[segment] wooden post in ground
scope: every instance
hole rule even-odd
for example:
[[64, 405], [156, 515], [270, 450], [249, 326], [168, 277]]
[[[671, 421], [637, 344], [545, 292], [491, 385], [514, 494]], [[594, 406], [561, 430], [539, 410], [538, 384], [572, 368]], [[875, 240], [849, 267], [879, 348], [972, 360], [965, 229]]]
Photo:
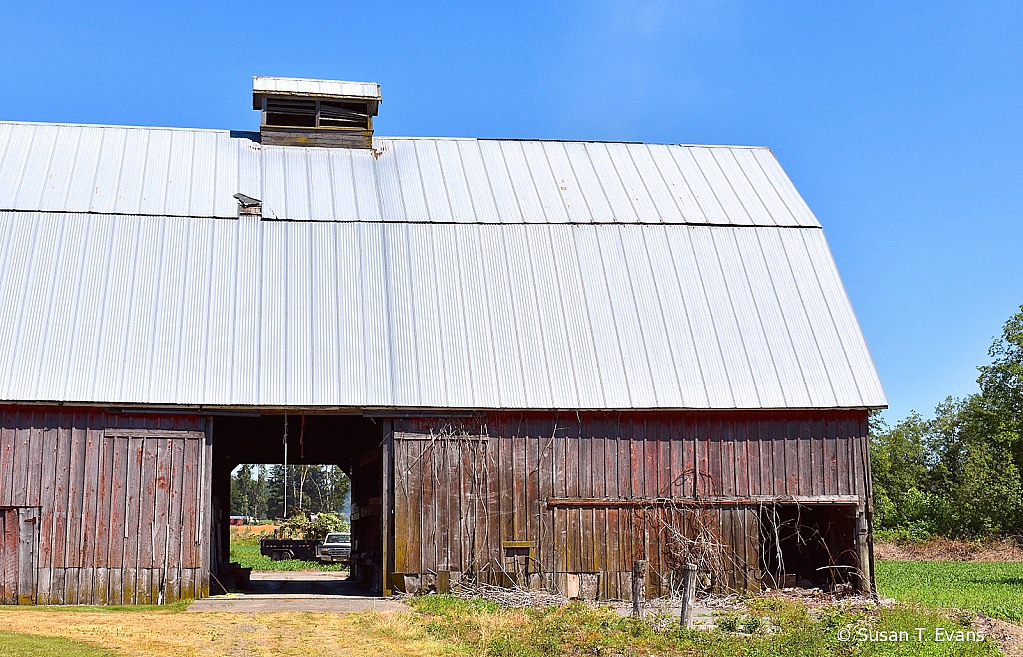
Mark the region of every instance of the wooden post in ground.
[[697, 575], [697, 565], [688, 562], [685, 567], [683, 586], [680, 623], [683, 628], [687, 629], [692, 627], [693, 609], [695, 602], [695, 590]]
[[635, 560], [634, 565], [632, 582], [633, 604], [633, 616], [640, 618], [643, 616], [643, 608], [645, 604], [646, 594], [646, 580], [647, 562], [644, 560]]

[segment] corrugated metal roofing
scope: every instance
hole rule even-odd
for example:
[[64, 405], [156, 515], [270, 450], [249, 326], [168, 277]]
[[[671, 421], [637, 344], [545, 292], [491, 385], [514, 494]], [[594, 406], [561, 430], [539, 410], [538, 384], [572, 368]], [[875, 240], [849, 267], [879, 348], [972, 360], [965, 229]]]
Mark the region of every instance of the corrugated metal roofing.
[[[684, 225], [573, 225], [555, 220], [539, 194], [527, 197], [541, 206], [514, 216], [514, 224], [390, 222], [286, 222], [130, 215], [0, 212], [0, 400], [244, 406], [579, 409], [879, 407], [888, 403], [821, 230], [771, 227]], [[465, 141], [467, 152], [490, 158], [507, 145], [523, 162], [507, 168], [502, 194], [514, 195], [517, 182], [549, 149], [569, 160], [592, 145]], [[633, 196], [623, 175], [622, 188], [591, 205], [585, 194], [556, 207], [591, 215], [632, 207], [637, 216], [664, 201], [654, 194]], [[496, 190], [488, 207], [474, 204], [469, 177], [482, 169], [466, 166], [465, 187], [451, 178], [422, 184], [417, 194], [459, 188], [468, 195], [446, 194], [445, 212], [466, 216], [508, 207]], [[731, 151], [704, 149], [698, 154], [644, 147], [639, 150], [708, 165]], [[598, 177], [621, 162], [615, 147], [601, 145], [587, 175]], [[390, 161], [400, 177], [399, 154], [418, 157], [419, 171], [442, 171], [444, 165], [422, 165], [419, 141], [406, 141]], [[459, 154], [464, 142], [423, 141], [421, 147], [441, 161]], [[110, 133], [78, 153], [88, 171], [106, 143], [122, 148]], [[380, 170], [351, 165], [353, 200], [359, 213], [358, 178]], [[739, 202], [749, 217], [748, 198], [716, 196], [718, 209]], [[750, 151], [737, 167], [771, 157], [767, 151]], [[413, 208], [432, 210], [442, 199], [426, 198]], [[539, 210], [548, 221], [528, 223], [523, 214]], [[181, 182], [187, 179], [170, 172], [151, 181]], [[369, 194], [383, 208], [399, 199]], [[77, 185], [78, 164], [64, 172]], [[297, 160], [326, 155], [304, 149]], [[94, 195], [117, 205], [119, 194]], [[635, 185], [646, 175], [637, 163]], [[204, 133], [217, 144], [221, 133]]]
[[342, 96], [364, 98], [381, 98], [380, 85], [372, 82], [360, 82], [257, 76], [253, 77], [253, 93], [261, 93], [332, 96]]
[[625, 143], [398, 138], [374, 138], [374, 149], [342, 149], [260, 146], [256, 133], [233, 133], [226, 131], [14, 123], [0, 123], [0, 210], [46, 211], [232, 218], [237, 216], [236, 192], [262, 200], [263, 218], [323, 221], [473, 223], [669, 224], [820, 227], [817, 221], [770, 151], [763, 148], [629, 144]]

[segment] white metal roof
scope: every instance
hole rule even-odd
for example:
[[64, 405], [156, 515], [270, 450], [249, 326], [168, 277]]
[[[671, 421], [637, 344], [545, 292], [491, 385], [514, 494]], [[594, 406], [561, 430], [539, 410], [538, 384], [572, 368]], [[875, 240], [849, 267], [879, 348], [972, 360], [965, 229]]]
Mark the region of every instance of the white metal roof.
[[259, 76], [253, 76], [253, 93], [286, 94], [318, 96], [365, 98], [380, 100], [380, 85], [372, 82], [359, 82]]
[[1, 212], [0, 223], [0, 400], [243, 406], [592, 409], [882, 407], [887, 401], [821, 229], [660, 225], [470, 224], [287, 222], [121, 215]]
[[[0, 401], [213, 406], [492, 409], [717, 409], [882, 407], [887, 400], [819, 224], [768, 149], [581, 142], [374, 138], [374, 150], [261, 147], [256, 134], [206, 130], [0, 123]], [[235, 192], [262, 200], [263, 218], [238, 218]]]
[[623, 143], [402, 138], [374, 138], [374, 150], [260, 146], [257, 134], [207, 130], [12, 123], [0, 123], [0, 210], [50, 211], [236, 218], [236, 192], [261, 200], [263, 217], [289, 220], [520, 223], [621, 223], [798, 226], [820, 226], [768, 148], [712, 147]]

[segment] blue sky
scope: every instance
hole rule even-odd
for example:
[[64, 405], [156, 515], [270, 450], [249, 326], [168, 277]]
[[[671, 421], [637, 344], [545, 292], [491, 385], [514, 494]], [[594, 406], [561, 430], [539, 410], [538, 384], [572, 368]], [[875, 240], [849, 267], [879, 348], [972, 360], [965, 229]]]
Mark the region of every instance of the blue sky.
[[0, 120], [257, 129], [259, 115], [251, 110], [251, 75], [269, 75], [376, 81], [382, 85], [383, 101], [375, 128], [382, 135], [501, 137], [759, 145], [770, 146], [824, 227], [891, 402], [890, 421], [915, 409], [927, 415], [942, 398], [976, 391], [976, 371], [1003, 322], [1023, 304], [1023, 120], [1023, 5], [1008, 3], [661, 2], [381, 3], [311, 2], [51, 3], [7, 1], [0, 21]]

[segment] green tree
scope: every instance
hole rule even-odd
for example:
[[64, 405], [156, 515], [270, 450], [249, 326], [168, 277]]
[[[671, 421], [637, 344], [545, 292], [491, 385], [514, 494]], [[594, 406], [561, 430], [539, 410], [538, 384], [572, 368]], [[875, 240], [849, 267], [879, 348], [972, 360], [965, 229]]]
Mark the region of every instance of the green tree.
[[269, 519], [267, 506], [269, 491], [266, 476], [266, 465], [257, 465], [257, 478], [252, 490], [253, 510], [253, 515], [258, 519]]
[[999, 434], [1000, 440], [1007, 443], [1017, 467], [1023, 466], [1023, 305], [1020, 310], [1005, 323], [1001, 337], [995, 339], [988, 352], [992, 360], [991, 364], [980, 367], [979, 383], [982, 395], [996, 419], [990, 428]]
[[929, 479], [926, 439], [930, 424], [914, 411], [894, 427], [889, 427], [878, 412], [872, 413], [870, 419], [870, 441], [875, 513], [878, 526], [885, 529], [892, 529], [906, 526], [910, 519], [906, 513], [910, 510], [907, 497], [928, 489]]
[[940, 532], [953, 535], [971, 536], [995, 534], [1017, 526], [1021, 518], [1021, 488], [1020, 471], [1013, 454], [1013, 448], [1016, 438], [1014, 432], [1005, 430], [1005, 419], [1001, 410], [982, 395], [975, 394], [961, 400], [950, 398], [938, 406], [928, 437], [928, 447], [933, 459], [931, 471], [932, 487], [947, 503], [946, 511], [936, 520]]
[[232, 475], [231, 480], [230, 503], [231, 515], [252, 515], [251, 494], [252, 484], [251, 467], [247, 465], [240, 465]]

